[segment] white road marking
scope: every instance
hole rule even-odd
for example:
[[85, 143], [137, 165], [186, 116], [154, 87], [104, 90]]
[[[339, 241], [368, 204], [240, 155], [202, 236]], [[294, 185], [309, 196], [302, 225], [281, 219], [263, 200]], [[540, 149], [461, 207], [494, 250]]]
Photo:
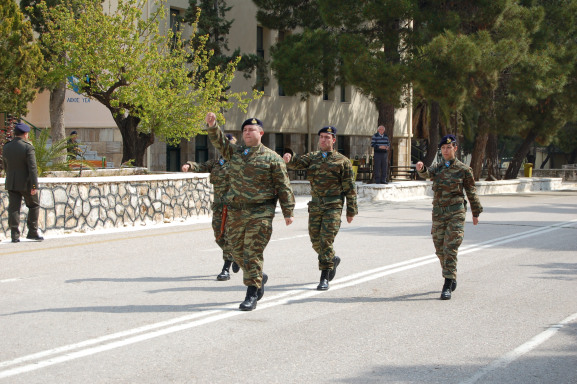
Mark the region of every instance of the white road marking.
[[[241, 315], [246, 313], [238, 310], [237, 304], [230, 304], [220, 309], [201, 312], [105, 336], [36, 353], [0, 363], [0, 369], [32, 361], [32, 363], [0, 372], [0, 379], [32, 371], [49, 366], [148, 340], [165, 335], [193, 328], [225, 319]], [[332, 282], [330, 292], [415, 268], [438, 261], [436, 255], [432, 254], [354, 274], [337, 279]], [[564, 227], [577, 221], [575, 219], [570, 221], [534, 229], [521, 233], [514, 234], [472, 245], [463, 248], [459, 253], [465, 254], [530, 237], [539, 234], [547, 233]], [[318, 291], [314, 289], [316, 284], [313, 284], [265, 298], [260, 303], [256, 310], [262, 310], [285, 304], [291, 301], [300, 300], [330, 291]], [[65, 352], [71, 352], [61, 356], [56, 356]], [[43, 361], [39, 359], [49, 357]], [[70, 351], [81, 349], [75, 352]]]
[[516, 348], [477, 372], [474, 376], [460, 383], [461, 384], [473, 384], [475, 383], [484, 376], [494, 371], [505, 367], [523, 355], [536, 348], [553, 336], [565, 325], [576, 320], [577, 320], [577, 313], [574, 313], [557, 324], [554, 325], [534, 337], [527, 342]]

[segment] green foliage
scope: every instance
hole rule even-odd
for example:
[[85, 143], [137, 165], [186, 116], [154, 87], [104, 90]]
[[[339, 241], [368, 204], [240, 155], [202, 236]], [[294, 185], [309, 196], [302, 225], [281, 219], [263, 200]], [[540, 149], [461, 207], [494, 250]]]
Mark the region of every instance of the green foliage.
[[249, 102], [260, 95], [254, 93], [250, 99], [244, 92], [233, 93], [224, 91], [233, 79], [237, 61], [229, 62], [224, 69], [219, 68], [209, 69], [208, 65], [211, 55], [201, 44], [192, 49], [182, 41], [179, 34], [174, 35], [168, 26], [163, 25], [167, 33], [160, 33], [161, 22], [168, 12], [163, 3], [155, 3], [150, 18], [144, 18], [145, 0], [120, 0], [115, 8], [104, 9], [98, 0], [76, 1], [73, 7], [61, 5], [48, 9], [42, 4], [38, 4], [48, 16], [47, 32], [43, 36], [43, 42], [61, 57], [66, 57], [66, 61], [53, 63], [57, 70], [75, 76], [81, 93], [99, 101], [110, 110], [123, 136], [123, 161], [134, 158], [137, 166], [143, 166], [145, 148], [153, 143], [156, 135], [169, 144], [177, 144], [183, 139], [189, 139], [200, 132], [204, 124], [204, 118], [209, 111], [221, 111], [236, 107], [245, 110]]
[[36, 78], [42, 75], [42, 66], [43, 58], [39, 48], [33, 38], [33, 31], [29, 21], [24, 21], [24, 17], [14, 0], [0, 0], [0, 111], [8, 112], [22, 115], [27, 113], [27, 104], [36, 98]]
[[68, 138], [63, 139], [49, 143], [51, 138], [49, 129], [34, 130], [29, 133], [29, 139], [35, 149], [36, 160], [39, 178], [45, 176], [48, 172], [55, 171], [67, 171], [71, 170], [71, 167], [77, 167], [81, 166], [86, 169], [93, 169], [87, 162], [79, 160], [69, 161], [65, 161], [67, 152], [69, 146], [67, 142]]
[[256, 89], [267, 84], [269, 80], [266, 74], [267, 63], [263, 58], [259, 57], [255, 54], [242, 54], [239, 48], [235, 49], [229, 56], [225, 53], [229, 51], [228, 40], [228, 36], [234, 20], [226, 20], [226, 14], [232, 7], [227, 5], [226, 0], [189, 0], [189, 7], [186, 12], [184, 17], [183, 22], [194, 25], [196, 23], [198, 30], [191, 40], [192, 48], [196, 49], [204, 45], [204, 49], [212, 53], [207, 66], [208, 70], [218, 68], [223, 71], [229, 63], [238, 61], [237, 67], [237, 71], [243, 72], [243, 76], [248, 79], [256, 71], [261, 75], [256, 78], [260, 82], [253, 87]]

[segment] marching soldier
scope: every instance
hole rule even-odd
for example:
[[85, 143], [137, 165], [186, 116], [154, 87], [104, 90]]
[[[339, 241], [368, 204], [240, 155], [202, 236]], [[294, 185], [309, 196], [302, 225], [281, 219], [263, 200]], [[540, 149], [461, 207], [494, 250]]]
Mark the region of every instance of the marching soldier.
[[28, 140], [30, 127], [23, 123], [16, 123], [14, 130], [14, 139], [4, 145], [3, 156], [4, 167], [6, 174], [5, 189], [8, 190], [9, 197], [8, 216], [8, 223], [11, 230], [11, 238], [13, 243], [20, 242], [20, 232], [19, 228], [21, 203], [23, 198], [29, 210], [27, 218], [27, 224], [28, 230], [27, 239], [38, 241], [45, 240], [38, 232], [39, 204], [37, 167], [34, 147]]
[[262, 298], [268, 277], [263, 271], [263, 253], [272, 235], [272, 223], [275, 213], [276, 204], [278, 199], [287, 226], [292, 223], [295, 201], [285, 165], [281, 157], [260, 142], [264, 133], [262, 122], [255, 118], [248, 119], [242, 125], [241, 129], [245, 145], [232, 144], [227, 140], [216, 122], [216, 115], [208, 112], [206, 119], [208, 136], [212, 143], [228, 163], [229, 181], [229, 188], [225, 196], [225, 203], [228, 208], [228, 215], [225, 234], [231, 254], [243, 271], [243, 280], [247, 288], [245, 300], [240, 304], [239, 310], [250, 311], [256, 308], [258, 300]]
[[[198, 163], [189, 161], [181, 167], [183, 172], [205, 173], [210, 173], [210, 183], [213, 184], [214, 193], [212, 207], [213, 216], [212, 219], [212, 226], [216, 242], [222, 250], [224, 263], [222, 270], [217, 276], [217, 281], [226, 281], [230, 279], [230, 266], [235, 273], [239, 271], [239, 267], [226, 247], [226, 243], [224, 233], [224, 227], [226, 220], [227, 210], [224, 204], [224, 196], [227, 192], [229, 183], [228, 178], [228, 163], [222, 156], [217, 160], [212, 159], [202, 163]], [[227, 134], [226, 137], [232, 144], [236, 144], [236, 139], [232, 134]]]
[[351, 223], [354, 217], [358, 212], [356, 191], [354, 182], [352, 165], [348, 158], [333, 149], [336, 139], [337, 130], [330, 125], [319, 130], [319, 146], [320, 150], [300, 156], [293, 156], [289, 153], [285, 153], [283, 157], [289, 169], [307, 170], [307, 178], [310, 182], [312, 199], [308, 204], [309, 217], [308, 228], [313, 248], [318, 255], [318, 265], [321, 272], [320, 282], [316, 290], [328, 290], [330, 281], [335, 277], [337, 267], [341, 260], [335, 253], [333, 246], [334, 240], [340, 228], [343, 206], [346, 198], [346, 214], [347, 222]]
[[434, 195], [433, 201], [432, 226], [431, 232], [434, 244], [442, 269], [442, 275], [445, 280], [441, 295], [441, 300], [450, 300], [452, 292], [457, 288], [457, 257], [458, 249], [463, 239], [466, 214], [466, 201], [464, 197], [465, 192], [470, 203], [473, 216], [473, 224], [478, 225], [478, 218], [483, 209], [476, 193], [475, 182], [471, 168], [456, 159], [457, 143], [455, 136], [450, 134], [443, 137], [439, 144], [444, 162], [433, 164], [429, 169], [421, 162], [416, 163], [416, 169], [422, 178], [432, 178]]

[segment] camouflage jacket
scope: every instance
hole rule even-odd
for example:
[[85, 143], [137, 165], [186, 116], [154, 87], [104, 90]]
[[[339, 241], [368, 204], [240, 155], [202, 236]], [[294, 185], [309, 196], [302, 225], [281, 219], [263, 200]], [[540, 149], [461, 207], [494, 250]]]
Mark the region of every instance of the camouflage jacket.
[[209, 138], [214, 146], [228, 162], [229, 184], [229, 189], [225, 197], [226, 201], [234, 203], [259, 203], [278, 198], [284, 218], [292, 217], [295, 204], [294, 196], [284, 161], [278, 154], [262, 144], [252, 147], [230, 143], [224, 135], [219, 126], [207, 128]]
[[[287, 166], [289, 169], [306, 170], [308, 179], [311, 186], [311, 196], [320, 198], [329, 197], [337, 197], [341, 198], [346, 197], [347, 216], [352, 217], [358, 213], [356, 188], [353, 178], [353, 171], [351, 163], [348, 158], [336, 151], [328, 152], [316, 151], [306, 154], [293, 156]], [[327, 157], [322, 157], [324, 152]]]
[[433, 188], [434, 194], [433, 205], [437, 207], [445, 207], [452, 206], [464, 203], [464, 194], [465, 192], [470, 203], [472, 212], [474, 217], [478, 217], [483, 210], [476, 193], [475, 182], [471, 168], [461, 162], [457, 159], [451, 161], [448, 168], [444, 162], [434, 164], [429, 168], [425, 167], [417, 174], [424, 178], [431, 178], [433, 182]]
[[187, 162], [190, 166], [189, 172], [198, 173], [210, 173], [210, 183], [213, 184], [214, 192], [214, 201], [220, 201], [225, 195], [228, 190], [228, 163], [222, 158], [215, 160], [209, 160], [203, 163]]

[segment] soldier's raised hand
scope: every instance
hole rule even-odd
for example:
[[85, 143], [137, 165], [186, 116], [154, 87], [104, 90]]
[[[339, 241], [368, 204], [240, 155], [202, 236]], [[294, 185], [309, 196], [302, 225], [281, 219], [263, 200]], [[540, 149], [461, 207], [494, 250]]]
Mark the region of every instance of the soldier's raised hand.
[[210, 112], [209, 112], [206, 117], [205, 120], [209, 128], [210, 127], [214, 127], [216, 123], [216, 116], [214, 113]]

